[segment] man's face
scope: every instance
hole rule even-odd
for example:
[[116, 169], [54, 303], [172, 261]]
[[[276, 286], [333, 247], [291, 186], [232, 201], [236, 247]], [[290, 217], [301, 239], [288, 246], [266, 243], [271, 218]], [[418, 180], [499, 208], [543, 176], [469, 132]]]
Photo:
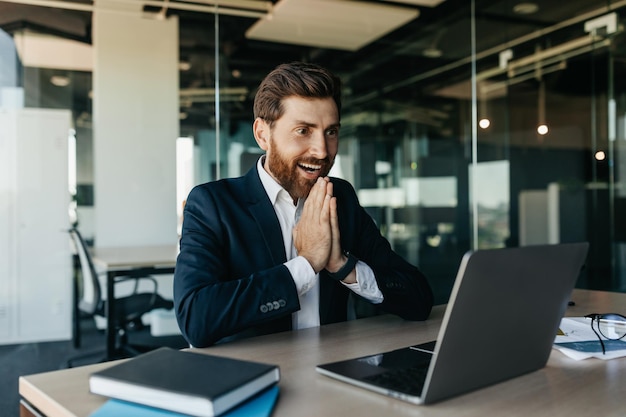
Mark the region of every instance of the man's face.
[[283, 116], [276, 120], [267, 140], [265, 169], [285, 188], [293, 199], [306, 197], [317, 178], [327, 176], [333, 164], [338, 150], [339, 118], [336, 105], [332, 98], [316, 99], [307, 99], [293, 96], [283, 100], [284, 112]]

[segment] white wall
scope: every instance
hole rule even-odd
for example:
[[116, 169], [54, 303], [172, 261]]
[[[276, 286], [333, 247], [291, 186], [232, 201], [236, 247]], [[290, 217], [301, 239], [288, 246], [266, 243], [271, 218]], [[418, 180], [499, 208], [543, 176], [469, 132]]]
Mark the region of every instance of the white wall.
[[174, 17], [163, 21], [142, 16], [139, 3], [136, 10], [113, 10], [122, 3], [99, 1], [93, 15], [94, 61], [93, 80], [94, 138], [94, 192], [95, 216], [94, 221], [95, 245], [99, 247], [175, 244], [177, 239], [176, 229], [175, 146], [179, 131], [178, 82], [178, 20]]

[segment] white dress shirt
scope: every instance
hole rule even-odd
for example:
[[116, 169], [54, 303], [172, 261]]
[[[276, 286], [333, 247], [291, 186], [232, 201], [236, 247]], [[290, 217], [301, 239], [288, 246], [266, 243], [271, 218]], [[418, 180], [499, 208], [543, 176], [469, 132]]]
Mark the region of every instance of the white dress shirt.
[[[299, 219], [305, 200], [300, 198], [295, 206], [291, 197], [263, 168], [264, 155], [256, 162], [261, 181], [277, 215], [281, 229], [288, 261], [284, 264], [289, 270], [297, 288], [301, 309], [292, 316], [293, 329], [298, 329], [319, 326], [319, 276], [304, 257], [298, 255], [293, 243], [293, 228]], [[356, 267], [356, 283], [351, 284], [341, 283], [351, 290], [374, 304], [380, 304], [383, 300], [383, 295], [377, 285], [373, 272], [369, 266], [362, 261], [358, 261]]]

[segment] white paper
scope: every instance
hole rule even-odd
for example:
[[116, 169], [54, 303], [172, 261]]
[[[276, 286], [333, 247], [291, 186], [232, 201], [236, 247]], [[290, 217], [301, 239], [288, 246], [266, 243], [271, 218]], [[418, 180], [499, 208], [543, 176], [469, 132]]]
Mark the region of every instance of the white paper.
[[571, 358], [577, 360], [581, 360], [589, 358], [597, 358], [607, 360], [626, 356], [626, 341], [622, 340], [611, 340], [603, 339], [606, 349], [606, 354], [602, 354], [602, 348], [598, 338], [591, 328], [591, 319], [583, 317], [566, 317], [561, 320], [560, 328], [561, 334], [556, 336], [553, 347]]

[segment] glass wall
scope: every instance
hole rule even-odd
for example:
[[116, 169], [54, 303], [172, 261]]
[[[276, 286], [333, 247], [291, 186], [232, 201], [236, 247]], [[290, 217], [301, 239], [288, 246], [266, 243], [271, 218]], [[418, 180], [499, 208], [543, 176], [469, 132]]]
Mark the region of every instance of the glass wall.
[[[299, 59], [323, 64], [341, 76], [345, 87], [339, 155], [333, 174], [353, 182], [362, 203], [398, 253], [421, 268], [433, 284], [438, 302], [446, 302], [462, 255], [468, 250], [586, 240], [591, 243], [588, 263], [578, 283], [578, 287], [626, 291], [626, 190], [620, 175], [626, 161], [626, 49], [622, 27], [625, 7], [600, 0], [576, 0], [566, 8], [546, 2], [486, 1], [456, 2], [449, 0], [431, 8], [402, 6], [404, 19], [361, 45], [349, 46], [337, 43], [347, 36], [336, 36], [330, 41], [262, 38], [254, 35], [269, 17], [261, 8], [244, 15], [217, 9], [217, 13], [168, 10], [180, 18], [180, 135], [194, 139], [194, 183], [244, 174], [261, 155], [252, 135], [252, 104], [255, 88], [266, 73], [280, 63]], [[73, 109], [78, 151], [78, 200], [80, 205], [91, 205], [90, 100], [90, 72], [73, 69], [59, 74], [69, 76], [69, 88], [54, 86], [47, 81], [61, 69], [29, 66], [18, 53], [17, 76], [11, 79], [5, 63], [2, 78], [25, 90], [25, 105]], [[18, 44], [20, 31], [6, 29], [4, 35]], [[350, 2], [365, 8], [377, 2]], [[274, 22], [280, 19], [279, 10], [275, 8]], [[73, 92], [72, 85], [83, 85]]]
[[[184, 132], [196, 138], [198, 166], [206, 171], [198, 173], [198, 182], [218, 178], [217, 165], [222, 177], [242, 175], [256, 162], [261, 153], [252, 136], [252, 103], [255, 88], [264, 76], [279, 63], [298, 60], [321, 63], [342, 77], [344, 88], [340, 150], [332, 175], [347, 179], [355, 186], [362, 204], [371, 215], [397, 252], [422, 269], [432, 282], [439, 302], [447, 300], [461, 257], [472, 245], [469, 180], [472, 151], [471, 120], [471, 93], [468, 88], [460, 97], [445, 92], [449, 72], [440, 67], [445, 61], [452, 74], [469, 88], [471, 76], [470, 8], [432, 23], [425, 38], [420, 20], [411, 20], [385, 39], [367, 44], [356, 50], [340, 50], [330, 47], [305, 47], [251, 40], [241, 51], [233, 51], [231, 27], [238, 25], [239, 17], [219, 15], [216, 22], [219, 79], [219, 131], [209, 122]], [[257, 59], [254, 77], [245, 90], [241, 89], [240, 61]], [[458, 32], [445, 39], [439, 27], [449, 21], [457, 26], [453, 30], [462, 32], [463, 44], [455, 43]], [[441, 60], [435, 50], [440, 40], [450, 46], [449, 55]], [[263, 53], [255, 53], [255, 48], [280, 50], [263, 57]], [[218, 131], [220, 136], [219, 149], [213, 139]], [[385, 47], [386, 43], [394, 44], [394, 52]], [[196, 54], [192, 61], [201, 59]]]
[[[606, 259], [610, 273], [610, 282], [604, 287], [626, 292], [626, 215], [626, 70], [626, 36], [620, 31], [607, 35], [611, 43], [605, 55], [604, 61], [606, 67], [600, 66], [598, 80], [594, 84], [596, 90], [602, 91], [602, 70], [606, 75], [606, 102], [602, 102], [602, 94], [594, 103], [593, 112], [598, 115], [592, 120], [600, 119], [600, 126], [603, 120], [607, 121], [606, 133], [601, 139], [595, 138], [594, 157], [600, 169], [595, 172], [596, 176], [604, 175], [607, 186], [606, 194], [608, 217], [608, 225], [606, 233], [608, 242], [609, 254]], [[618, 21], [621, 26], [623, 21]], [[608, 150], [603, 154], [604, 149]]]
[[[500, 162], [504, 171], [498, 176], [506, 176], [508, 184], [508, 203], [500, 206], [509, 213], [490, 224], [487, 219], [495, 220], [494, 215], [486, 205], [478, 204], [478, 247], [496, 242], [487, 242], [479, 237], [505, 236], [508, 226], [508, 236], [501, 242], [511, 246], [588, 240], [591, 244], [587, 264], [577, 285], [589, 288], [623, 290], [620, 235], [622, 210], [620, 206], [619, 149], [625, 138], [619, 120], [623, 119], [624, 109], [617, 98], [623, 95], [623, 67], [619, 64], [624, 48], [619, 13], [602, 1], [578, 10], [568, 18], [517, 37], [509, 35], [505, 27], [498, 29], [491, 24], [482, 24], [478, 14], [476, 20], [476, 33], [479, 38], [483, 30], [502, 34], [500, 45], [486, 53], [479, 50], [476, 55], [476, 106], [478, 119], [489, 119], [489, 126], [477, 130], [477, 165]], [[478, 187], [489, 187], [479, 179]], [[500, 5], [511, 8], [514, 1]]]
[[[62, 36], [47, 31], [35, 30], [24, 24], [18, 25], [7, 24], [7, 30], [0, 29], [0, 108], [8, 109], [25, 107], [30, 108], [65, 109], [72, 111], [72, 129], [70, 133], [70, 149], [73, 153], [70, 157], [69, 175], [71, 182], [68, 186], [68, 191], [74, 196], [70, 214], [72, 221], [81, 221], [86, 236], [92, 237], [91, 228], [93, 216], [93, 166], [92, 143], [92, 112], [91, 99], [92, 65], [91, 46], [74, 36]], [[47, 9], [31, 6], [23, 6], [26, 14], [37, 15]], [[0, 10], [7, 6], [0, 1]]]

